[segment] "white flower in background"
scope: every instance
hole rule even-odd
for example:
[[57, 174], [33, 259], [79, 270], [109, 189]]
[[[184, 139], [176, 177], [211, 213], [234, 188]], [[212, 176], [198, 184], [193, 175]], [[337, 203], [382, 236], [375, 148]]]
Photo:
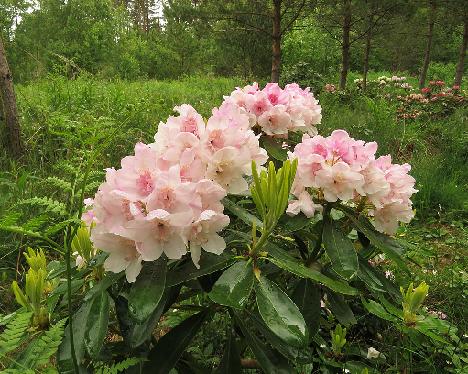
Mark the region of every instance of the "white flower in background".
[[368, 349], [367, 356], [368, 359], [375, 359], [379, 357], [380, 356], [380, 352], [373, 347], [369, 347]]

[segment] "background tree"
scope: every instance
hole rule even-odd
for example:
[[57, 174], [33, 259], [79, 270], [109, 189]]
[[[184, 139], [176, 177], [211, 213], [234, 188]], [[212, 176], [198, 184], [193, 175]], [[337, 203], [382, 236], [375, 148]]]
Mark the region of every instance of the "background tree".
[[433, 38], [433, 33], [436, 14], [436, 5], [435, 0], [428, 0], [427, 11], [427, 33], [426, 46], [424, 56], [424, 61], [421, 70], [419, 81], [419, 86], [420, 88], [424, 87], [430, 62], [432, 46]]
[[10, 71], [2, 38], [0, 36], [0, 105], [4, 108], [0, 113], [4, 113], [4, 116], [8, 138], [8, 145], [11, 152], [14, 157], [20, 156], [22, 152], [22, 146], [20, 134], [20, 127], [18, 114], [17, 110], [16, 99], [13, 83], [13, 79]]

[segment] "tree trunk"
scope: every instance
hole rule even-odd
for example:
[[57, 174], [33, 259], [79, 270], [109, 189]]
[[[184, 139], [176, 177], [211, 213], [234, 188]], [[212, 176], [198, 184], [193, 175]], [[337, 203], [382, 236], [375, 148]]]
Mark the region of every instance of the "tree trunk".
[[363, 71], [363, 90], [366, 90], [367, 82], [367, 76], [369, 68], [369, 58], [371, 46], [372, 32], [372, 28], [370, 25], [366, 37], [366, 41], [364, 58]]
[[342, 66], [339, 86], [340, 90], [344, 90], [346, 87], [347, 76], [348, 74], [350, 62], [350, 40], [351, 18], [351, 0], [343, 0], [343, 18], [342, 41]]
[[0, 36], [0, 94], [1, 98], [0, 102], [3, 102], [3, 110], [7, 131], [9, 147], [13, 156], [18, 158], [22, 152], [22, 145], [20, 135], [20, 129], [15, 94], [12, 77], [6, 57], [4, 45]]
[[430, 62], [430, 58], [432, 46], [433, 33], [435, 13], [435, 0], [429, 0], [428, 19], [428, 28], [427, 43], [425, 53], [424, 62], [421, 70], [419, 82], [419, 88], [424, 88]]
[[468, 43], [468, 14], [465, 18], [464, 25], [464, 30], [462, 43], [460, 48], [459, 55], [454, 84], [459, 86], [461, 85], [464, 72], [464, 66], [466, 51]]
[[365, 92], [367, 85], [367, 79], [369, 67], [369, 59], [371, 46], [373, 27], [374, 16], [372, 4], [369, 4], [367, 0], [365, 2], [367, 10], [367, 22], [368, 20], [367, 28], [367, 32], [365, 42], [364, 58], [363, 67], [363, 82], [362, 87]]
[[280, 75], [281, 55], [281, 0], [273, 0], [273, 18], [272, 41], [272, 57], [271, 78], [271, 82], [278, 83]]

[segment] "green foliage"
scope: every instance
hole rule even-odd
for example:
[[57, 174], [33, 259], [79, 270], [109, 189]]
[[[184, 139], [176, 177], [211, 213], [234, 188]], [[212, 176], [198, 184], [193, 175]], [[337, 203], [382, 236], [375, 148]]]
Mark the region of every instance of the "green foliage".
[[[237, 367], [238, 358], [254, 358], [265, 372], [290, 372], [311, 370], [312, 366], [332, 371], [347, 368], [359, 372], [368, 367], [377, 371], [398, 370], [409, 363], [422, 372], [461, 368], [465, 357], [460, 336], [466, 329], [462, 323], [463, 305], [458, 290], [466, 288], [462, 253], [443, 271], [443, 278], [423, 273], [421, 269], [438, 267], [439, 251], [426, 249], [429, 240], [455, 240], [444, 245], [447, 252], [456, 244], [461, 249], [461, 231], [446, 233], [428, 228], [434, 221], [427, 221], [427, 231], [417, 231], [413, 224], [401, 228], [394, 239], [375, 232], [372, 223], [350, 209], [337, 205], [312, 219], [299, 215], [292, 219], [283, 213], [288, 194], [274, 193], [270, 199], [270, 186], [289, 187], [283, 172], [269, 168], [267, 173], [252, 176], [257, 196], [230, 196], [223, 201], [232, 226], [224, 233], [228, 249], [220, 256], [203, 252], [199, 269], [184, 259], [161, 264], [146, 263], [135, 285], [126, 284], [123, 274], [104, 273], [101, 267], [106, 255], [90, 247], [89, 232], [80, 226], [77, 219], [83, 197], [92, 195], [103, 178], [103, 172], [91, 172], [85, 177], [89, 158], [94, 156], [91, 170], [117, 165], [119, 158], [130, 152], [135, 140], [150, 141], [158, 122], [171, 113], [171, 107], [184, 101], [199, 105], [205, 116], [233, 86], [242, 84], [231, 79], [189, 78], [175, 82], [99, 83], [88, 78], [79, 78], [73, 82], [51, 77], [50, 81], [21, 87], [19, 98], [24, 112], [25, 132], [30, 139], [27, 165], [13, 166], [5, 158], [0, 161], [8, 171], [4, 176], [8, 183], [0, 187], [9, 193], [0, 202], [6, 213], [0, 218], [0, 226], [10, 234], [1, 244], [9, 262], [3, 266], [16, 269], [16, 247], [39, 241], [49, 261], [46, 278], [55, 286], [46, 303], [53, 322], [68, 314], [64, 264], [58, 251], [67, 248], [87, 256], [85, 265], [71, 268], [71, 301], [73, 338], [79, 368], [112, 369], [98, 363], [116, 362], [114, 370], [133, 364], [145, 367], [145, 362], [124, 357], [147, 357], [151, 351], [154, 363], [170, 356], [165, 367], [174, 366], [180, 373], [189, 369], [209, 372], [216, 368]], [[421, 192], [433, 191], [417, 202], [419, 207], [433, 202], [435, 190], [445, 183], [438, 175], [463, 179], [464, 172], [460, 165], [464, 144], [461, 136], [464, 114], [458, 111], [448, 117], [448, 127], [439, 120], [402, 126], [394, 117], [394, 103], [375, 98], [357, 97], [347, 103], [323, 94], [321, 100], [326, 120], [320, 131], [323, 135], [346, 122], [353, 136], [378, 140], [382, 153], [395, 154], [398, 162], [411, 162], [415, 173], [428, 173]], [[432, 289], [424, 305], [448, 313], [451, 323], [435, 319], [423, 308], [418, 308], [416, 325], [411, 327], [404, 322], [401, 296], [397, 284], [421, 283], [425, 279]], [[68, 323], [56, 360], [62, 372], [73, 372], [71, 349], [71, 329]], [[17, 203], [36, 195], [64, 204], [65, 214], [58, 213], [41, 204]], [[330, 337], [337, 323], [346, 327], [346, 343], [337, 356]], [[278, 165], [285, 155], [278, 147], [282, 142], [269, 142], [268, 151]], [[367, 359], [365, 351], [371, 344], [383, 353], [378, 359]], [[251, 250], [260, 239], [256, 236], [268, 226], [268, 231], [255, 256]], [[395, 280], [385, 277], [384, 270], [394, 271]], [[449, 199], [459, 199], [460, 195], [445, 196], [444, 210]], [[441, 161], [440, 165], [430, 165], [428, 159]], [[454, 211], [452, 221], [464, 216]], [[409, 346], [420, 355], [409, 356]], [[200, 311], [209, 313], [201, 323]], [[294, 146], [294, 139], [283, 140]], [[383, 263], [375, 264], [384, 255]]]
[[103, 365], [98, 365], [97, 364], [95, 373], [98, 374], [117, 374], [123, 372], [128, 369], [142, 362], [142, 359], [134, 357], [131, 357], [119, 362], [115, 363], [111, 365], [101, 364]]
[[49, 370], [53, 370], [50, 361], [56, 352], [61, 342], [64, 330], [65, 318], [53, 325], [47, 330], [31, 335], [29, 334], [33, 328], [30, 325], [32, 313], [18, 312], [12, 320], [7, 323], [5, 331], [0, 334], [0, 368], [5, 369], [3, 372], [8, 373], [26, 373], [39, 371], [42, 372], [51, 372]]
[[7, 324], [5, 329], [0, 336], [0, 357], [2, 358], [8, 353], [13, 351], [19, 347], [30, 325], [30, 321], [33, 313], [17, 313], [13, 319]]

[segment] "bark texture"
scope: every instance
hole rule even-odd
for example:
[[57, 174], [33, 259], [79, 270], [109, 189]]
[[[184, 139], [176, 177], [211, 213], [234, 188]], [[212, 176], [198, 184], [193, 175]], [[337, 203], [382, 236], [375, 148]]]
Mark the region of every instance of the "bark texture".
[[271, 82], [279, 82], [280, 73], [281, 57], [281, 0], [273, 0], [273, 18], [272, 41], [272, 57], [271, 78]]
[[426, 47], [425, 52], [424, 60], [420, 75], [419, 83], [419, 87], [422, 88], [425, 86], [426, 79], [429, 66], [432, 47], [433, 33], [435, 18], [435, 0], [429, 0], [428, 21], [428, 30]]
[[20, 135], [20, 128], [17, 110], [16, 99], [12, 77], [6, 57], [4, 45], [2, 40], [0, 37], [0, 106], [3, 102], [3, 113], [6, 125], [8, 138], [8, 145], [12, 155], [15, 157], [19, 157], [22, 152], [22, 145]]

